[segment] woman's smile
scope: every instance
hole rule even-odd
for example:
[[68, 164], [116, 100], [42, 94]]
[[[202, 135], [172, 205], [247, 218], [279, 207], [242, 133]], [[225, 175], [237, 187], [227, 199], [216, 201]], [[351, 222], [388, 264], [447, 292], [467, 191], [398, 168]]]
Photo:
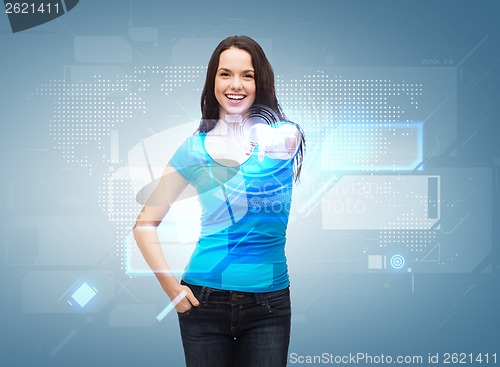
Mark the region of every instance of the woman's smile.
[[238, 94], [226, 94], [226, 96], [227, 98], [235, 103], [239, 102], [245, 98], [246, 98], [246, 95]]

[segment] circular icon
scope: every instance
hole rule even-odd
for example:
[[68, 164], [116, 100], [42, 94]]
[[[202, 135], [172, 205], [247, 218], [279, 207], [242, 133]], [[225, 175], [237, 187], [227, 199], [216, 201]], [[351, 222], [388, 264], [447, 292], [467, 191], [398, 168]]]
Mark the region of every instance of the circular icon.
[[395, 255], [390, 259], [390, 263], [393, 268], [398, 269], [402, 268], [404, 266], [405, 262], [403, 256], [399, 255]]

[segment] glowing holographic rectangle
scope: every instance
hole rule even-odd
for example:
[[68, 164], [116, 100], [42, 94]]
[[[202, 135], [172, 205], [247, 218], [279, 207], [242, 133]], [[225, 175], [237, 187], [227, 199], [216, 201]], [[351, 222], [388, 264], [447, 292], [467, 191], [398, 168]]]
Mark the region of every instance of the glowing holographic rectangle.
[[84, 307], [97, 293], [95, 290], [86, 283], [83, 283], [72, 295], [71, 297], [82, 307]]
[[333, 125], [322, 143], [321, 166], [324, 171], [382, 171], [413, 170], [419, 167], [422, 161], [423, 129], [423, 122], [417, 122], [407, 123], [403, 122], [400, 123], [362, 123], [340, 124]]
[[[439, 191], [429, 194], [429, 180], [436, 182], [435, 187], [439, 189], [440, 176], [412, 175], [345, 175], [321, 198], [322, 218], [322, 228], [326, 230], [390, 230], [416, 230], [432, 228], [440, 218], [440, 200]], [[433, 215], [429, 217], [429, 201], [432, 201], [436, 208], [432, 208]]]
[[368, 269], [371, 270], [375, 270], [382, 269], [383, 267], [383, 256], [381, 255], [368, 255]]
[[[180, 244], [175, 236], [175, 229], [172, 224], [165, 220], [160, 226], [143, 230], [152, 230], [157, 232], [160, 239], [160, 246], [168, 261], [171, 272], [175, 274], [182, 274], [187, 264], [196, 245], [195, 242]], [[153, 273], [142, 255], [132, 234], [132, 233], [124, 237], [123, 243], [123, 247], [125, 255], [125, 261], [126, 273], [129, 275], [153, 275]], [[163, 242], [162, 238], [169, 239], [175, 242]]]
[[429, 177], [428, 180], [428, 218], [434, 219], [439, 217], [439, 208], [438, 204], [439, 196], [439, 181], [437, 177]]

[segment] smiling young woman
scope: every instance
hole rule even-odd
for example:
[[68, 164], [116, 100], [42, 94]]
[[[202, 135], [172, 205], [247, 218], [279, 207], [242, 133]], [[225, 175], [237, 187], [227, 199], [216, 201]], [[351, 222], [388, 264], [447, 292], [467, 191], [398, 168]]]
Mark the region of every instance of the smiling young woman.
[[[224, 40], [217, 46], [208, 64], [206, 80], [201, 99], [202, 118], [197, 131], [182, 144], [168, 163], [159, 185], [153, 194], [156, 199], [145, 205], [134, 226], [134, 236], [141, 252], [170, 299], [178, 301], [176, 305], [187, 367], [212, 367], [269, 367], [286, 366], [290, 331], [291, 309], [288, 272], [285, 253], [286, 231], [290, 208], [293, 182], [299, 178], [305, 146], [304, 134], [299, 126], [287, 120], [278, 103], [275, 92], [273, 70], [260, 45], [251, 38], [244, 36], [234, 36]], [[173, 275], [161, 250], [156, 228], [187, 185], [193, 185], [197, 191], [202, 209], [200, 238], [179, 283]], [[275, 124], [270, 124], [254, 112], [255, 108], [275, 117]]]

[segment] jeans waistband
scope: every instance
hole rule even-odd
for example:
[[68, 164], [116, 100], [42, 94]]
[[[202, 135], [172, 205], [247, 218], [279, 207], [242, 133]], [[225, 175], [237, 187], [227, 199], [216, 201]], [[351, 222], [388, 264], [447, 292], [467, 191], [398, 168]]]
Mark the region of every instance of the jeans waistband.
[[212, 303], [240, 304], [253, 303], [264, 303], [266, 300], [280, 295], [289, 292], [289, 287], [280, 290], [268, 292], [260, 292], [256, 293], [217, 289], [204, 286], [200, 286], [187, 283], [181, 279], [181, 284], [189, 287], [197, 298], [201, 304], [205, 304], [209, 302]]

